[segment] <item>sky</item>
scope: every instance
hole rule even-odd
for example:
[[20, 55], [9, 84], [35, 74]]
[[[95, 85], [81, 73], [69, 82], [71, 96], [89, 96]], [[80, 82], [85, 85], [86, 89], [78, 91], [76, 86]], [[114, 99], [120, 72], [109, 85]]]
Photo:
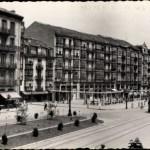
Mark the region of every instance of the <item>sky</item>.
[[18, 14], [24, 17], [25, 27], [27, 27], [35, 21], [38, 21], [44, 23], [62, 27], [92, 34], [98, 35], [98, 34], [111, 37], [120, 39], [125, 40], [134, 45], [140, 45], [145, 42], [150, 49], [150, 1], [141, 1], [135, 2], [131, 1], [121, 2], [100, 2], [102, 1], [94, 2], [53, 2], [49, 1], [47, 2], [0, 2], [0, 7], [4, 8], [8, 10], [15, 10], [17, 14]]

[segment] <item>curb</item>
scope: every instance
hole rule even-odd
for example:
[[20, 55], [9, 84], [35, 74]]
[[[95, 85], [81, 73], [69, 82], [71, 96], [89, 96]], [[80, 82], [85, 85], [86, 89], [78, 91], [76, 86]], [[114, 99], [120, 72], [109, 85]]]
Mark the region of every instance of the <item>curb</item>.
[[[30, 131], [27, 131], [15, 134], [7, 136], [9, 138], [15, 137], [18, 136], [27, 134], [32, 133], [32, 130], [28, 130]], [[57, 128], [57, 125], [54, 125], [54, 126], [42, 128], [39, 129], [39, 131], [43, 131], [48, 129]], [[65, 123], [63, 124], [66, 125], [73, 124], [74, 123], [72, 120], [71, 122]], [[90, 119], [88, 118], [80, 120], [82, 122]], [[2, 140], [1, 136], [0, 139], [1, 140]]]

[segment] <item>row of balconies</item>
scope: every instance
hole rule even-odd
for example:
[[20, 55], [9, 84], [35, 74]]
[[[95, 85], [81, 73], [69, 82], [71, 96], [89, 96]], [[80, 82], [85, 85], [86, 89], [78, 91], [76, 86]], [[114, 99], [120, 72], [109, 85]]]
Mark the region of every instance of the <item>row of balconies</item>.
[[43, 91], [43, 87], [38, 87], [33, 91], [32, 88], [33, 90], [33, 86], [25, 86], [25, 91], [31, 92], [36, 92]]
[[48, 55], [43, 53], [38, 53], [34, 54], [28, 52], [24, 53], [25, 56], [29, 56], [32, 57], [30, 56], [35, 57], [42, 58], [40, 57], [44, 58], [42, 57], [48, 57]]
[[5, 63], [1, 64], [0, 62], [0, 68], [10, 69], [14, 69], [18, 66], [16, 64], [10, 63]]
[[6, 28], [7, 27], [1, 27], [0, 29], [0, 33], [4, 35], [8, 35], [6, 36], [10, 35], [14, 35], [15, 34], [15, 30]]
[[17, 48], [17, 46], [9, 45], [0, 44], [0, 50], [3, 51], [10, 51], [15, 52]]
[[59, 46], [57, 47], [62, 47], [68, 49], [74, 49], [72, 48], [79, 49], [86, 49], [90, 51], [92, 51], [96, 49], [95, 47], [90, 47], [81, 45], [77, 45], [73, 44], [75, 45], [61, 43], [56, 43], [56, 47]]
[[[32, 82], [33, 78], [33, 74], [26, 74], [25, 76], [25, 80], [31, 80]], [[43, 77], [41, 76], [35, 76], [34, 79], [38, 81], [42, 81], [43, 79]]]
[[72, 67], [73, 66], [63, 66], [65, 67], [61, 66], [61, 67], [56, 66], [56, 68], [68, 70], [80, 69], [84, 69], [88, 71], [102, 70], [106, 72], [118, 71], [119, 72], [140, 72], [137, 67], [136, 65], [133, 69], [131, 68], [128, 69], [124, 67], [121, 69], [117, 69], [117, 67], [115, 68], [107, 68], [103, 69], [105, 68], [99, 68], [94, 66], [92, 67], [83, 66], [85, 67], [81, 66], [83, 67], [76, 66]]
[[0, 86], [3, 87], [11, 87], [15, 86], [15, 83], [17, 83], [13, 80], [0, 80]]

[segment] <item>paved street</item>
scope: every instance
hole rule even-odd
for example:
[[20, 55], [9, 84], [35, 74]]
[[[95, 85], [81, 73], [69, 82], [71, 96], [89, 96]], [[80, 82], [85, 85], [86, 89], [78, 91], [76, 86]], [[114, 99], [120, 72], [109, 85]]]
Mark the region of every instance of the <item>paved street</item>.
[[[93, 112], [97, 112], [100, 119], [104, 120], [104, 124], [98, 124], [97, 126], [88, 128], [89, 129], [84, 129], [80, 131], [76, 131], [72, 133], [70, 133], [53, 138], [34, 143], [19, 147], [17, 148], [43, 148], [41, 149], [50, 148], [76, 148], [81, 147], [86, 148], [84, 147], [95, 148], [100, 148], [100, 144], [105, 144], [107, 149], [108, 148], [126, 148], [128, 147], [128, 143], [130, 139], [134, 139], [137, 137], [139, 137], [145, 148], [146, 148], [150, 147], [150, 145], [148, 142], [148, 131], [150, 131], [150, 114], [146, 113], [147, 109], [147, 106], [143, 109], [136, 107], [132, 109], [130, 108], [127, 110], [123, 109], [119, 109], [117, 105], [116, 106], [116, 110], [115, 108], [111, 109], [105, 109], [99, 110], [91, 106], [92, 108], [91, 109], [87, 109], [84, 105], [74, 105], [73, 109], [78, 111], [82, 114], [87, 115], [89, 118]], [[66, 107], [62, 106], [64, 104], [60, 104], [59, 107], [62, 112], [67, 113], [67, 111]], [[120, 104], [121, 107], [124, 104]]]
[[[120, 109], [123, 110], [125, 109], [125, 105], [124, 103], [120, 104], [116, 104], [103, 106], [100, 107], [96, 105], [90, 105], [88, 109], [87, 106], [88, 105], [83, 105], [83, 101], [75, 102], [77, 101], [73, 102], [72, 103], [72, 113], [74, 110], [77, 111], [77, 114], [80, 115], [88, 117], [91, 117], [92, 113], [95, 112], [106, 112], [112, 110], [116, 110]], [[33, 120], [34, 118], [34, 113], [39, 113], [39, 119], [45, 117], [46, 117], [46, 111], [44, 111], [44, 103], [46, 102], [35, 102], [33, 103], [28, 103], [28, 110], [27, 114], [28, 116], [28, 120]], [[4, 125], [7, 121], [7, 124], [12, 124], [16, 123], [15, 114], [16, 116], [16, 110], [15, 108], [13, 109], [5, 109], [1, 110], [0, 115], [0, 125]], [[67, 115], [68, 111], [68, 104], [58, 103], [57, 106], [57, 115]], [[138, 101], [135, 101], [133, 110], [136, 109], [141, 109], [139, 108], [138, 107]], [[129, 109], [131, 109], [131, 102], [129, 102], [128, 105]], [[147, 107], [147, 106], [148, 105], [144, 106]], [[104, 113], [100, 114], [103, 115], [103, 114]], [[110, 117], [111, 119], [111, 116]]]
[[105, 124], [100, 124], [94, 127], [92, 127], [71, 133], [66, 134], [61, 136], [45, 140], [31, 144], [26, 145], [18, 148], [58, 148], [58, 149], [63, 148], [76, 148], [81, 147], [86, 148], [84, 147], [95, 148], [99, 148], [101, 144], [105, 144], [107, 148], [127, 148], [129, 140], [132, 139], [136, 139], [134, 138], [139, 137], [143, 144], [145, 148], [146, 148], [150, 147], [148, 143], [148, 132], [150, 129], [150, 119], [149, 114], [145, 113], [145, 110], [140, 110], [126, 111], [117, 110], [112, 112], [111, 111], [103, 114], [103, 111], [102, 113], [108, 120], [111, 112], [112, 116], [112, 120], [108, 123], [103, 117], [104, 123]]

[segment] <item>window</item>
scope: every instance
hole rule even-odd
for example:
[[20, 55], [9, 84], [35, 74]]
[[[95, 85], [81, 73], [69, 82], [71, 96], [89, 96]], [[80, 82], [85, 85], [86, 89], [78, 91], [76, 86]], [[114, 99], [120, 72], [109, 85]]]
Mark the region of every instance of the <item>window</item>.
[[88, 81], [91, 81], [92, 79], [92, 77], [90, 73], [88, 76]]
[[13, 46], [14, 46], [14, 38], [10, 38], [10, 45]]
[[2, 30], [7, 30], [7, 21], [6, 20], [2, 20]]
[[69, 62], [67, 61], [65, 61], [65, 67], [68, 68], [69, 66]]
[[10, 79], [11, 81], [14, 80], [14, 72], [10, 72]]
[[65, 37], [63, 40], [63, 45], [65, 45], [66, 41]]
[[56, 68], [62, 68], [63, 64], [63, 59], [61, 58], [57, 58], [56, 61]]
[[69, 57], [69, 51], [67, 50], [65, 50], [65, 57]]
[[81, 44], [79, 40], [75, 40], [74, 43], [75, 47], [80, 47], [80, 43]]
[[1, 57], [1, 64], [6, 64], [6, 54], [2, 54]]
[[6, 73], [5, 70], [2, 70], [0, 73], [0, 80], [1, 82], [5, 82]]
[[58, 47], [56, 50], [56, 52], [58, 55], [62, 55], [62, 51], [63, 49]]
[[60, 37], [56, 37], [56, 44], [58, 44], [62, 45], [63, 43], [63, 39]]
[[56, 70], [56, 79], [57, 81], [62, 79], [62, 70]]
[[72, 44], [72, 40], [70, 38], [69, 40], [69, 46], [73, 45]]
[[14, 55], [12, 53], [10, 56], [10, 64], [14, 64]]
[[6, 38], [4, 37], [1, 38], [1, 43], [2, 45], [6, 45]]
[[36, 55], [37, 53], [37, 48], [32, 46], [31, 49], [31, 53], [32, 55]]
[[65, 45], [69, 45], [69, 40], [70, 39], [66, 38], [65, 43]]
[[85, 52], [87, 51], [83, 50], [81, 52], [81, 58], [86, 58], [87, 53]]
[[10, 25], [10, 30], [11, 34], [13, 34], [14, 36], [15, 32], [15, 22], [11, 22]]
[[46, 56], [46, 49], [44, 48], [42, 48], [41, 51], [42, 56]]
[[38, 63], [41, 63], [42, 60], [40, 59], [38, 59]]
[[79, 50], [74, 50], [74, 55], [75, 57], [79, 57]]

